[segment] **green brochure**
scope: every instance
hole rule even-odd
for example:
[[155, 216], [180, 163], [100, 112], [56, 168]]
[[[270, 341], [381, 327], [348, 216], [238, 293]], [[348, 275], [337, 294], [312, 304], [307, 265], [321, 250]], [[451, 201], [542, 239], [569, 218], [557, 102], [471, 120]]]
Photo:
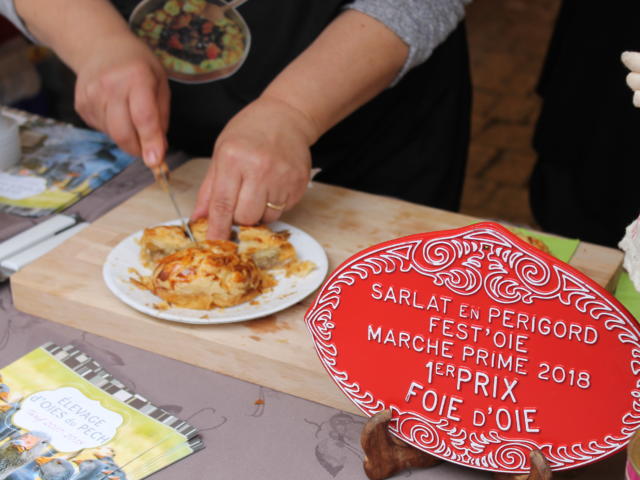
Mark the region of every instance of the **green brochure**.
[[75, 478], [98, 478], [108, 480], [140, 479], [177, 461], [204, 447], [194, 427], [150, 403], [147, 399], [128, 390], [92, 359], [72, 346], [62, 347], [47, 343], [0, 370], [0, 457], [10, 459], [4, 463], [0, 462], [0, 480], [18, 471], [34, 473], [33, 478], [64, 480]]
[[552, 255], [562, 261], [568, 264], [579, 244], [579, 240], [560, 237], [535, 231], [517, 227], [507, 227], [511, 230], [515, 232], [533, 237], [543, 242], [549, 249]]

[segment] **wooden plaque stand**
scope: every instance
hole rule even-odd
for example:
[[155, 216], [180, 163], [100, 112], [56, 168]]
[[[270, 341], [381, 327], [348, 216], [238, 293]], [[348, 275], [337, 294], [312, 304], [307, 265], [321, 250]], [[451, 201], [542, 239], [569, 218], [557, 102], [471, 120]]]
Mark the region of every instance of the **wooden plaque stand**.
[[[422, 468], [431, 467], [443, 461], [406, 443], [389, 433], [388, 424], [391, 418], [391, 410], [383, 410], [369, 419], [361, 432], [361, 444], [365, 454], [363, 465], [366, 474], [370, 480], [384, 480], [401, 471], [413, 468]], [[508, 474], [498, 473], [494, 474], [494, 480], [550, 480], [552, 477], [550, 468], [543, 454], [539, 450], [535, 450], [530, 453], [531, 465], [531, 470], [529, 474]]]

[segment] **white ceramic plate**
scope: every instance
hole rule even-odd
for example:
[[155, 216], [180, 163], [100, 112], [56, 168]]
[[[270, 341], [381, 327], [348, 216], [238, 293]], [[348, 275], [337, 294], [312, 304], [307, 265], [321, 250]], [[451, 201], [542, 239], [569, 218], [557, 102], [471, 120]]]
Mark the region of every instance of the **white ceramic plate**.
[[[288, 230], [291, 234], [289, 240], [294, 247], [300, 260], [311, 260], [317, 267], [305, 277], [292, 276], [288, 278], [277, 270], [275, 276], [278, 283], [273, 289], [254, 298], [252, 303], [248, 302], [227, 308], [218, 308], [211, 310], [197, 310], [173, 307], [163, 311], [153, 307], [163, 301], [151, 292], [139, 288], [131, 283], [131, 267], [142, 275], [150, 275], [151, 271], [143, 266], [140, 260], [140, 247], [137, 242], [141, 238], [143, 230], [136, 232], [119, 243], [109, 254], [103, 266], [103, 277], [109, 289], [122, 301], [131, 307], [141, 312], [161, 319], [194, 324], [217, 324], [235, 322], [261, 317], [280, 311], [302, 300], [320, 286], [326, 275], [328, 268], [328, 263], [325, 251], [315, 239], [303, 231], [283, 222], [275, 222], [268, 225], [273, 231]], [[178, 225], [180, 221], [165, 222], [163, 225]]]

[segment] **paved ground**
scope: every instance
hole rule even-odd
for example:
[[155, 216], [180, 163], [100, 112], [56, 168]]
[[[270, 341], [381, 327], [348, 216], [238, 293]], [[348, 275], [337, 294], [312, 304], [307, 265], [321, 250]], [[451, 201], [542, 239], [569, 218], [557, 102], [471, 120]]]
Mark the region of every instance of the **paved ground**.
[[531, 146], [533, 127], [539, 111], [539, 101], [534, 91], [559, 5], [561, 0], [474, 0], [467, 10], [467, 17], [474, 89], [474, 98], [470, 152], [461, 212], [485, 218], [503, 219], [515, 223], [535, 226], [528, 203], [528, 179], [536, 156]]

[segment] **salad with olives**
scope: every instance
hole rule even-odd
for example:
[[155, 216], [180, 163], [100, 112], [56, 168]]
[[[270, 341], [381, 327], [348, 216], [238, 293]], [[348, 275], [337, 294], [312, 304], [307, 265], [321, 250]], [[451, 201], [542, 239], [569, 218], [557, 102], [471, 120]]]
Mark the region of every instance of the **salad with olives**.
[[202, 15], [207, 0], [169, 0], [145, 14], [141, 21], [133, 27], [135, 31], [154, 51], [167, 70], [187, 74], [197, 74], [213, 72], [234, 65], [243, 59], [246, 39], [242, 28], [227, 14], [213, 22]]

